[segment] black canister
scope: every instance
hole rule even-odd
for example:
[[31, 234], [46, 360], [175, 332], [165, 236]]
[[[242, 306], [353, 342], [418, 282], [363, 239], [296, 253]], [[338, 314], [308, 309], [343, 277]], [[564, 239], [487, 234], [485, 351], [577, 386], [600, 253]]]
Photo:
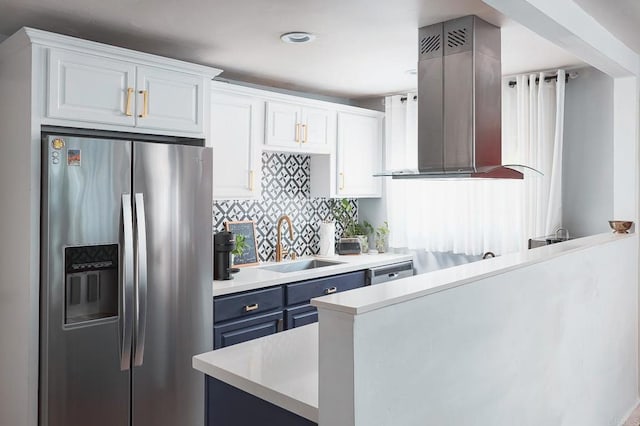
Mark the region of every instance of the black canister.
[[232, 271], [231, 264], [231, 252], [236, 247], [234, 234], [227, 231], [222, 231], [214, 234], [214, 280], [229, 280], [233, 278], [231, 275]]

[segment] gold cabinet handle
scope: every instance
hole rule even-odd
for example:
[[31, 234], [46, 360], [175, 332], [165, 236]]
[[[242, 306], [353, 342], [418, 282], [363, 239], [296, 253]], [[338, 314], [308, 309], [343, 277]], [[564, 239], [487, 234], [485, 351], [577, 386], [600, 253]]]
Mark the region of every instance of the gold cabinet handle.
[[299, 143], [300, 141], [300, 124], [298, 123], [296, 123], [295, 138], [295, 142]]
[[125, 110], [125, 115], [127, 116], [131, 116], [133, 115], [132, 110], [132, 101], [133, 95], [135, 90], [132, 88], [127, 88], [127, 96]]
[[245, 312], [249, 312], [257, 310], [259, 306], [258, 303], [253, 303], [255, 304], [245, 306], [244, 309]]
[[339, 190], [344, 190], [344, 173], [340, 172], [339, 175], [340, 179], [340, 183]]
[[302, 143], [307, 143], [308, 141], [308, 125], [304, 124], [303, 123], [302, 127], [304, 131], [304, 136], [302, 140]]
[[337, 290], [337, 288], [335, 287], [330, 287], [332, 288], [328, 288], [324, 290], [324, 293], [327, 294], [331, 294], [336, 292]]
[[254, 172], [255, 171], [251, 170], [249, 172], [249, 190], [252, 191], [254, 190]]
[[138, 116], [141, 118], [146, 118], [148, 115], [148, 91], [146, 90], [142, 90], [138, 93], [143, 95], [143, 112]]

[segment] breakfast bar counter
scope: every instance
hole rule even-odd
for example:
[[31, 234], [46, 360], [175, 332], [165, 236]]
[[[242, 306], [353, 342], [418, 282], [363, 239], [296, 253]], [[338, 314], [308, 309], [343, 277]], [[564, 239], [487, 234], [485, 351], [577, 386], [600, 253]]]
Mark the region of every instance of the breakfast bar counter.
[[193, 368], [234, 387], [293, 413], [314, 423], [318, 423], [318, 323], [301, 327], [198, 355], [193, 358]]
[[[576, 407], [554, 403], [565, 394], [553, 391], [536, 394], [541, 408], [531, 414], [532, 424], [548, 424], [552, 417], [565, 412], [569, 419], [593, 419], [582, 424], [600, 425], [603, 418], [621, 418], [626, 407], [632, 404], [638, 379], [623, 373], [633, 366], [638, 352], [633, 339], [637, 330], [637, 283], [633, 280], [637, 250], [637, 235], [600, 234], [341, 293], [311, 299], [320, 312], [320, 322], [195, 356], [192, 367], [220, 382], [294, 415], [302, 422], [276, 424], [306, 425], [319, 424], [337, 426], [447, 424], [467, 424], [466, 412], [479, 414], [478, 424], [506, 424], [495, 419], [509, 419], [526, 409], [527, 398], [520, 397], [495, 403], [485, 397], [499, 398], [514, 389], [524, 390], [553, 383], [552, 389], [559, 389], [561, 377], [548, 371], [571, 371], [563, 377], [575, 397], [584, 386], [612, 386], [605, 403], [588, 404], [588, 395]], [[472, 409], [481, 403], [486, 405], [483, 412]], [[574, 363], [580, 356], [585, 359], [585, 365]]]

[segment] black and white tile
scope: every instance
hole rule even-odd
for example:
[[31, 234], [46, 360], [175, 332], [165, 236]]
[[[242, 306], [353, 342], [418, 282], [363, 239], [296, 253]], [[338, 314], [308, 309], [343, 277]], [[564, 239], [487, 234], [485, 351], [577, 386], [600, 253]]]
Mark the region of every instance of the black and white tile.
[[[283, 224], [283, 243], [295, 251], [298, 256], [318, 254], [319, 242], [318, 232], [320, 223], [325, 220], [331, 220], [333, 200], [324, 198], [310, 198], [310, 157], [305, 155], [264, 152], [262, 156], [262, 200], [219, 200], [213, 202], [213, 215], [214, 231], [222, 230], [226, 221], [251, 220], [256, 221], [256, 236], [260, 261], [269, 261], [274, 259], [276, 239], [276, 224], [279, 217], [284, 214], [288, 214], [294, 224], [294, 240], [292, 245], [289, 240], [287, 227]], [[358, 204], [356, 199], [351, 199], [353, 216], [356, 221]], [[342, 231], [337, 223], [336, 235], [340, 235]]]

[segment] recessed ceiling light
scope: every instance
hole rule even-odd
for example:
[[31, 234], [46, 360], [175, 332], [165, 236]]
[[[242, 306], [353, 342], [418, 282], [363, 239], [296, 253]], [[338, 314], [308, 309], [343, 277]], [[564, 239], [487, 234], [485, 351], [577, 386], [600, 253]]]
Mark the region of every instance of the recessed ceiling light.
[[313, 34], [305, 32], [289, 32], [281, 35], [280, 38], [283, 42], [290, 43], [295, 43], [299, 44], [306, 43], [310, 43], [317, 37]]

